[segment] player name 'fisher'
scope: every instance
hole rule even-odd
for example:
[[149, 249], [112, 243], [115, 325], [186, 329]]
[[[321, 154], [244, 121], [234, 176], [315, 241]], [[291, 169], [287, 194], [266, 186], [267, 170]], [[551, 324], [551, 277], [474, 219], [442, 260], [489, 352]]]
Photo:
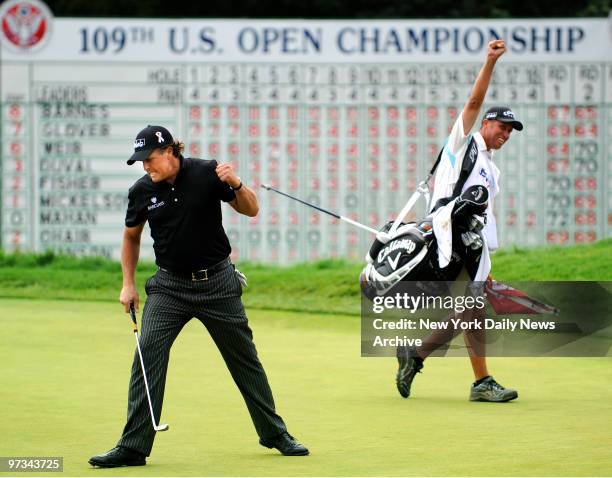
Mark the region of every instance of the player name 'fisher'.
[[521, 319], [519, 320], [506, 318], [500, 319], [495, 319], [487, 318], [483, 320], [463, 320], [459, 318], [454, 318], [447, 320], [438, 321], [429, 319], [404, 319], [391, 321], [387, 321], [381, 318], [376, 318], [372, 323], [373, 328], [377, 330], [448, 330], [452, 329], [457, 330], [505, 330], [513, 332], [517, 330], [555, 330], [556, 326], [555, 322], [551, 321], [537, 321], [530, 319]]

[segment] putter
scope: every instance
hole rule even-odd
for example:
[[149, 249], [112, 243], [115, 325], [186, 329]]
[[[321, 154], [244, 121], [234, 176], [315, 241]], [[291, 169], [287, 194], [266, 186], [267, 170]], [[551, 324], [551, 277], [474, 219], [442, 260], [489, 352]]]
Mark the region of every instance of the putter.
[[161, 424], [157, 425], [155, 421], [149, 389], [143, 358], [139, 343], [138, 329], [135, 312], [134, 304], [130, 302], [130, 311], [131, 319], [133, 323], [133, 328], [135, 336], [136, 343], [141, 365], [145, 386], [152, 423], [154, 430], [161, 432], [165, 431], [169, 429], [169, 424]]

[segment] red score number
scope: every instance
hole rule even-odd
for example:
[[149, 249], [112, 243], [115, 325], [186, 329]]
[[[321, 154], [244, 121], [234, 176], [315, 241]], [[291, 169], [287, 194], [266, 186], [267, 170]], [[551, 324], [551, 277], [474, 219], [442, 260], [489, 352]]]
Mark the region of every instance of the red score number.
[[200, 106], [190, 106], [189, 111], [189, 119], [193, 121], [196, 121], [201, 119], [201, 110]]
[[597, 108], [590, 106], [577, 106], [575, 110], [575, 117], [578, 119], [597, 119]]
[[574, 235], [574, 239], [576, 243], [589, 243], [593, 242], [597, 240], [597, 235], [595, 231], [577, 231]]
[[569, 143], [563, 143], [559, 144], [555, 143], [549, 143], [547, 146], [547, 151], [548, 155], [553, 157], [560, 156], [564, 157], [569, 156], [570, 148]]
[[547, 233], [547, 242], [550, 244], [566, 244], [569, 240], [569, 232], [567, 231], [563, 231], [555, 232], [551, 231]]
[[574, 185], [576, 190], [580, 191], [589, 190], [597, 190], [597, 181], [595, 177], [590, 176], [588, 177], [579, 177], [575, 178]]
[[574, 203], [575, 208], [580, 209], [588, 208], [589, 209], [595, 209], [597, 205], [597, 201], [595, 195], [589, 194], [591, 195], [576, 195]]
[[593, 226], [597, 224], [597, 217], [595, 211], [589, 211], [587, 212], [575, 213], [575, 225], [585, 226], [586, 225]]
[[15, 104], [12, 104], [9, 108], [8, 115], [9, 113], [9, 118], [12, 120], [17, 120], [22, 119], [23, 112], [23, 108], [19, 105]]

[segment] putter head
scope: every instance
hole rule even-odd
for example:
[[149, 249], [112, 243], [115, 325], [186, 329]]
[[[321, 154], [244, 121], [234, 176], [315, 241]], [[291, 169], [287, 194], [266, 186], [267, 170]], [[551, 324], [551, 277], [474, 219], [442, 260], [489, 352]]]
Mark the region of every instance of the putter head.
[[270, 190], [271, 186], [267, 185], [262, 183], [260, 186], [265, 189], [268, 190]]
[[160, 424], [156, 426], [155, 425], [154, 429], [159, 432], [167, 431], [169, 429], [169, 425], [167, 424]]

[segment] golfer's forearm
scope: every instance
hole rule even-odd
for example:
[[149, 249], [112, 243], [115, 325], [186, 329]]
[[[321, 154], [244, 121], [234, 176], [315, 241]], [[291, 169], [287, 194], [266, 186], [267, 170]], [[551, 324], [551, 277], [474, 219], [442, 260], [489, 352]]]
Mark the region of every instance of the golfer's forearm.
[[259, 212], [259, 208], [257, 198], [254, 192], [248, 186], [244, 185], [236, 192], [235, 204], [237, 212], [252, 217], [256, 216]]
[[136, 240], [124, 236], [121, 254], [121, 263], [123, 275], [123, 286], [133, 286], [135, 283], [135, 272], [139, 257], [140, 245], [140, 240]]

